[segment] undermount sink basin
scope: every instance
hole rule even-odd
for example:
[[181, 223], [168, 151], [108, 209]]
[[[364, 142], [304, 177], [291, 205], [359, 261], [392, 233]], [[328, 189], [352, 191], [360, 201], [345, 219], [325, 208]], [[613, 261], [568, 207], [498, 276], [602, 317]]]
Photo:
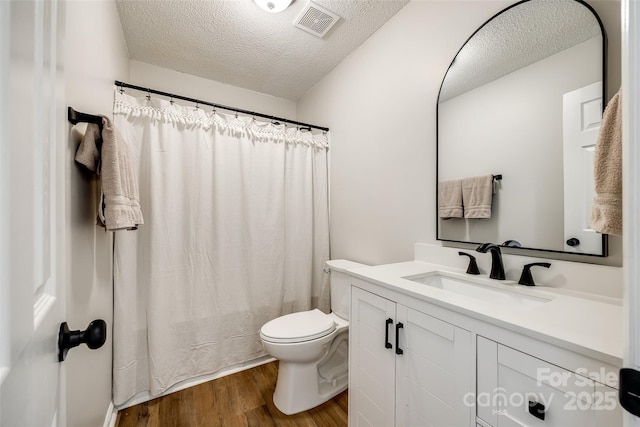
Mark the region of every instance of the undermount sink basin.
[[501, 282], [484, 278], [467, 278], [464, 276], [446, 272], [439, 271], [419, 275], [403, 277], [405, 279], [458, 294], [495, 304], [507, 307], [533, 308], [538, 307], [552, 300], [553, 296], [531, 289], [521, 292], [525, 289], [519, 289], [520, 285], [514, 285], [513, 282]]

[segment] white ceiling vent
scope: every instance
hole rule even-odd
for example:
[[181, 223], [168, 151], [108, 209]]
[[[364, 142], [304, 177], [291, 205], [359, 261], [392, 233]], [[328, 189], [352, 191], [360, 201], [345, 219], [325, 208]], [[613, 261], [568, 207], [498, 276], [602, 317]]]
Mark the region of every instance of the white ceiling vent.
[[305, 31], [318, 37], [323, 38], [327, 33], [335, 24], [340, 18], [338, 15], [314, 3], [310, 2], [302, 11], [294, 23], [295, 26]]

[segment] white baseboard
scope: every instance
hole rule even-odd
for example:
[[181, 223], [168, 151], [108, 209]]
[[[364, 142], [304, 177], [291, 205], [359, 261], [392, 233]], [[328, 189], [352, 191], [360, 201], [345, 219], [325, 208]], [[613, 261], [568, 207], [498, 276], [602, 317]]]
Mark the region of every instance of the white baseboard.
[[111, 401], [107, 411], [103, 425], [103, 427], [115, 427], [117, 416], [118, 411], [116, 407], [114, 405]]
[[[138, 393], [126, 402], [114, 409], [116, 415], [118, 410], [122, 410], [135, 405], [185, 389], [191, 387], [219, 378], [271, 362], [277, 360], [269, 356], [263, 356], [263, 357], [247, 362], [239, 364], [226, 368], [215, 373], [200, 376], [180, 382], [174, 385], [161, 394], [153, 397], [148, 391]], [[114, 427], [114, 424], [110, 425], [105, 424], [105, 427]], [[115, 424], [115, 415], [114, 422]]]

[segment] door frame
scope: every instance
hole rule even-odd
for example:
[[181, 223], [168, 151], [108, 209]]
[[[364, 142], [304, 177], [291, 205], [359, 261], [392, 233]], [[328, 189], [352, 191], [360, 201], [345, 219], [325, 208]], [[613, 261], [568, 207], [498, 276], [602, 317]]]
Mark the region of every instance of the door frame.
[[[623, 252], [624, 309], [625, 317], [624, 321], [625, 335], [624, 366], [640, 370], [640, 340], [637, 336], [640, 332], [640, 189], [640, 123], [636, 120], [623, 120]], [[633, 117], [640, 117], [640, 55], [640, 0], [621, 0], [622, 72], [622, 113], [624, 118]], [[623, 424], [627, 427], [640, 427], [640, 417], [636, 417], [625, 411]]]

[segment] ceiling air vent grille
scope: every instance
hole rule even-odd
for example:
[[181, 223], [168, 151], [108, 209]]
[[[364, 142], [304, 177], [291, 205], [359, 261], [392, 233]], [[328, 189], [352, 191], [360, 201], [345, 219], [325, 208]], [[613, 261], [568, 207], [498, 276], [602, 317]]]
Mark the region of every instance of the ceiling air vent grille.
[[334, 13], [316, 4], [310, 2], [302, 11], [294, 23], [295, 26], [309, 33], [321, 38], [331, 29], [340, 18]]

